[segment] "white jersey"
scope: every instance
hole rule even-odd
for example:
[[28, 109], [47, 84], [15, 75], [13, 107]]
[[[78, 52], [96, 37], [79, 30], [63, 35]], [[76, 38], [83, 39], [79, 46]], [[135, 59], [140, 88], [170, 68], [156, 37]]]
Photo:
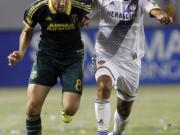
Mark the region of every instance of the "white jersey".
[[95, 13], [99, 12], [100, 16], [99, 31], [95, 45], [96, 53], [100, 54], [104, 54], [114, 58], [121, 59], [126, 59], [127, 52], [128, 53], [137, 53], [140, 58], [143, 57], [144, 53], [144, 49], [145, 39], [144, 32], [143, 17], [145, 13], [149, 13], [152, 9], [159, 8], [158, 4], [153, 0], [95, 0], [94, 9], [92, 10], [92, 14]]

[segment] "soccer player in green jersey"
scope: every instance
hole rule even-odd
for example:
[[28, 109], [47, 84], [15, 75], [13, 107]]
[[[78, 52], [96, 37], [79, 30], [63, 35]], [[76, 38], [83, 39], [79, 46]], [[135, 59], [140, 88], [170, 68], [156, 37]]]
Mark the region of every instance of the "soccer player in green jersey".
[[27, 135], [40, 135], [42, 129], [40, 116], [43, 104], [46, 97], [51, 88], [57, 83], [57, 80], [59, 77], [62, 85], [62, 104], [63, 108], [62, 115], [62, 119], [67, 123], [71, 121], [73, 115], [77, 112], [80, 102], [83, 86], [83, 68], [84, 52], [84, 48], [83, 44], [81, 40], [80, 27], [86, 25], [87, 19], [86, 17], [86, 22], [83, 22], [85, 15], [90, 11], [91, 7], [91, 1], [69, 0], [38, 0], [33, 3], [25, 12], [24, 17], [24, 27], [22, 30], [19, 41], [19, 50], [11, 52], [8, 57], [9, 65], [13, 65], [22, 60], [31, 40], [33, 30], [37, 23], [39, 23], [41, 27], [41, 37], [40, 41], [38, 45], [39, 49], [36, 56], [37, 56], [32, 68], [31, 74], [29, 80], [29, 84], [27, 90], [27, 116], [26, 121]]

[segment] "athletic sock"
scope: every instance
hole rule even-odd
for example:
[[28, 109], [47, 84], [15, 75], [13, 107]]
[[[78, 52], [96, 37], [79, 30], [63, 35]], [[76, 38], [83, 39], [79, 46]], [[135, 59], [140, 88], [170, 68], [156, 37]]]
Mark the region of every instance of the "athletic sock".
[[41, 135], [41, 129], [42, 131], [41, 122], [40, 114], [29, 114], [27, 113], [26, 123], [27, 135]]
[[111, 113], [110, 106], [110, 101], [109, 99], [103, 100], [97, 99], [96, 97], [95, 108], [95, 112], [97, 123], [97, 127], [98, 135], [107, 135], [109, 131], [109, 125]]
[[123, 119], [119, 114], [117, 111], [117, 109], [114, 114], [114, 126], [113, 133], [116, 135], [116, 134], [119, 135], [124, 135], [125, 134], [125, 130], [129, 120], [129, 118]]

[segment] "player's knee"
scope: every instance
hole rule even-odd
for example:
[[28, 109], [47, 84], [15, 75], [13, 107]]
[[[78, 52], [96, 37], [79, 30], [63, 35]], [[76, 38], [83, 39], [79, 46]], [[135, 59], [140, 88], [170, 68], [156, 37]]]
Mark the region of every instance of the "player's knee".
[[106, 99], [110, 97], [110, 90], [106, 87], [101, 87], [98, 89], [98, 93], [99, 97], [105, 98]]
[[76, 115], [74, 114], [78, 111], [76, 110], [78, 109], [69, 107], [64, 107], [63, 109], [64, 113], [71, 116]]
[[112, 83], [110, 77], [106, 76], [102, 76], [104, 77], [100, 77], [98, 81], [98, 94], [99, 98], [103, 98], [104, 99], [105, 98], [106, 99], [110, 97], [112, 87]]
[[75, 114], [77, 111], [79, 107], [79, 102], [77, 100], [73, 100], [73, 101], [74, 102], [70, 101], [63, 102], [63, 109], [64, 113], [71, 116]]
[[40, 104], [33, 101], [28, 101], [27, 104], [27, 112], [30, 113], [40, 113], [41, 107], [41, 105]]

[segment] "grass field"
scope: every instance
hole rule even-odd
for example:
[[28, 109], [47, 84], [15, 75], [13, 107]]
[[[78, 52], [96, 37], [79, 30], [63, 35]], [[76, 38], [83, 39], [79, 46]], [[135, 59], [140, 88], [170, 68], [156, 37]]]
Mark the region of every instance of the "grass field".
[[[136, 101], [134, 105], [130, 121], [128, 126], [127, 135], [180, 135], [180, 86], [166, 86], [144, 86], [140, 87], [140, 91]], [[85, 88], [82, 99], [80, 108], [73, 120], [70, 124], [64, 124], [60, 117], [61, 108], [60, 99], [61, 90], [52, 89], [47, 98], [43, 107], [42, 116], [43, 131], [43, 135], [96, 135], [96, 131], [94, 109], [94, 103], [96, 92], [94, 87]], [[25, 115], [26, 93], [25, 88], [20, 88], [20, 90], [14, 89], [16, 90], [11, 89], [1, 88], [0, 93], [0, 135], [25, 135], [25, 125], [24, 123], [25, 119]], [[116, 102], [115, 93], [117, 92], [113, 91], [111, 106], [112, 108], [112, 115], [114, 110]], [[111, 130], [113, 123], [111, 120]]]

